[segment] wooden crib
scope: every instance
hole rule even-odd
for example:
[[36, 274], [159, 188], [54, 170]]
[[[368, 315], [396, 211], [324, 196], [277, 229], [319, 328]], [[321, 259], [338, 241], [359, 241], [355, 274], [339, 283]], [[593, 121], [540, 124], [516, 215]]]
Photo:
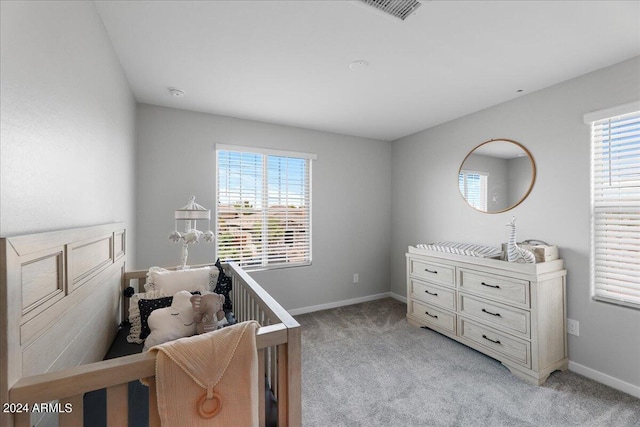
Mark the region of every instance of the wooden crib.
[[[0, 300], [1, 304], [0, 401], [3, 406], [0, 421], [1, 426], [83, 426], [83, 395], [90, 391], [107, 388], [107, 425], [112, 426], [127, 426], [128, 382], [150, 377], [149, 402], [149, 426], [159, 426], [154, 378], [155, 357], [145, 353], [101, 361], [115, 336], [121, 320], [125, 318], [128, 300], [122, 297], [122, 290], [131, 285], [141, 288], [146, 276], [146, 271], [125, 272], [126, 232], [122, 223], [111, 224], [0, 239]], [[265, 388], [261, 382], [265, 379], [277, 399], [278, 426], [301, 426], [301, 347], [300, 326], [291, 315], [245, 272], [233, 263], [222, 264], [225, 272], [233, 281], [232, 300], [237, 321], [257, 320], [261, 326], [256, 334], [259, 361], [260, 425], [265, 425]]]

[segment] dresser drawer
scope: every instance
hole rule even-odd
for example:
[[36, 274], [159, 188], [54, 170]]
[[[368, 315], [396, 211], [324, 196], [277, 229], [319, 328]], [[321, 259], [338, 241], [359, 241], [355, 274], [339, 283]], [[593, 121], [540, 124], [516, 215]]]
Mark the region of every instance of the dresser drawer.
[[529, 342], [515, 338], [489, 327], [468, 320], [463, 317], [459, 317], [459, 336], [463, 339], [470, 341], [488, 350], [488, 354], [494, 353], [498, 359], [502, 358], [506, 358], [513, 362], [528, 368], [531, 368], [531, 350]]
[[525, 338], [530, 338], [530, 313], [527, 311], [495, 302], [491, 302], [482, 298], [472, 296], [460, 293], [459, 300], [459, 313], [476, 319], [502, 330], [519, 335]]
[[449, 286], [454, 286], [455, 268], [451, 266], [448, 266], [415, 259], [411, 259], [409, 269], [410, 274], [416, 277], [425, 279], [430, 281]]
[[409, 313], [426, 326], [434, 326], [445, 330], [455, 335], [456, 327], [456, 315], [432, 306], [428, 305], [413, 300], [409, 302]]
[[424, 282], [418, 281], [414, 279], [410, 279], [410, 291], [411, 297], [435, 305], [451, 310], [455, 310], [455, 305], [456, 301], [455, 296], [455, 290]]
[[483, 274], [472, 270], [467, 270], [461, 269], [459, 286], [461, 290], [485, 297], [505, 302], [517, 304], [524, 307], [529, 307], [530, 301], [530, 285], [528, 281], [496, 275]]

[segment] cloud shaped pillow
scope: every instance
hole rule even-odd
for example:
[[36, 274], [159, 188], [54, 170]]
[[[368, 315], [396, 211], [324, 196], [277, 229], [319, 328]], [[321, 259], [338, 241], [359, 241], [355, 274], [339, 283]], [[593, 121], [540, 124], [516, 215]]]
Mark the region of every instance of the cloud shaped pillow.
[[172, 303], [170, 307], [163, 308], [154, 310], [148, 318], [148, 324], [151, 331], [145, 341], [144, 349], [145, 351], [154, 346], [173, 340], [184, 337], [193, 336], [196, 332], [196, 326], [194, 320], [194, 313], [190, 299], [192, 295], [189, 291], [180, 291], [174, 295]]

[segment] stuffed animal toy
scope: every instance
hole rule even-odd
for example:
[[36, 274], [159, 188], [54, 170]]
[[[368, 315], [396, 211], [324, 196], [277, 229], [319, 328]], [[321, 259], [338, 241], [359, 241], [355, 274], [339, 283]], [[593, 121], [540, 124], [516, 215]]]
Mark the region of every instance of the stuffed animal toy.
[[196, 325], [196, 332], [199, 334], [214, 331], [218, 328], [220, 322], [226, 320], [223, 306], [225, 299], [224, 295], [209, 293], [211, 294], [197, 295], [193, 295], [190, 299], [194, 315], [193, 319]]
[[190, 299], [192, 295], [189, 291], [180, 291], [174, 295], [171, 306], [164, 308], [154, 310], [150, 315], [148, 319], [148, 325], [151, 331], [145, 342], [144, 349], [145, 351], [154, 346], [173, 340], [194, 335], [196, 331], [194, 319], [194, 313]]
[[506, 225], [511, 228], [508, 241], [507, 248], [507, 262], [526, 263], [535, 263], [535, 257], [534, 253], [526, 249], [522, 248], [517, 244], [516, 233], [516, 218], [517, 217], [513, 216], [511, 222]]

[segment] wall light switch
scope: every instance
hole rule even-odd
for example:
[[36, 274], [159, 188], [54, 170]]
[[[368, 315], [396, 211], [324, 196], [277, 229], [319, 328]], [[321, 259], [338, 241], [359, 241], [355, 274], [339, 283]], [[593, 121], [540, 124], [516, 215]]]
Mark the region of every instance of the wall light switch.
[[357, 274], [353, 274], [353, 283], [355, 284], [359, 282], [359, 274], [355, 273]]

